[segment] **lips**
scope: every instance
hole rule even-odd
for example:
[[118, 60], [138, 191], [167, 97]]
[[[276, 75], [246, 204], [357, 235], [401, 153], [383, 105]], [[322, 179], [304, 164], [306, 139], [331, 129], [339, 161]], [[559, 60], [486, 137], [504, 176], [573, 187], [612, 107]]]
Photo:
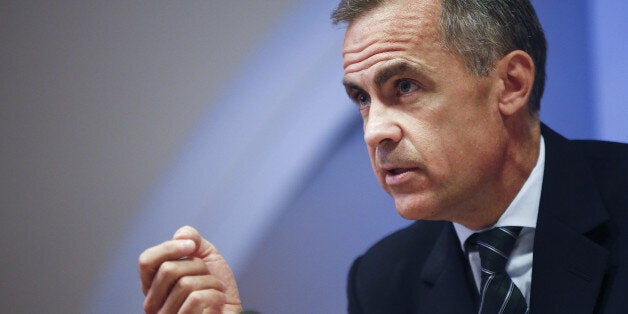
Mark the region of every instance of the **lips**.
[[419, 169], [416, 167], [411, 166], [393, 165], [389, 165], [385, 166], [382, 166], [381, 169], [387, 174], [395, 175], [402, 174], [406, 172], [413, 171]]
[[406, 172], [410, 171], [410, 168], [394, 168], [386, 171], [388, 174], [395, 175], [401, 174]]
[[388, 167], [383, 169], [385, 173], [385, 180], [387, 185], [391, 186], [395, 186], [403, 184], [407, 182], [411, 178], [412, 174], [419, 169], [415, 167]]

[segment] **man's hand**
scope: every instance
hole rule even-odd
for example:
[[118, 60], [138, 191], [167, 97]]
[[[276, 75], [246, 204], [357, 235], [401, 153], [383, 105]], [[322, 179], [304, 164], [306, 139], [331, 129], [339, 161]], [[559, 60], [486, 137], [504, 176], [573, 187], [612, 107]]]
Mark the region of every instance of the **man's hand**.
[[187, 226], [178, 230], [174, 235], [172, 240], [164, 242], [146, 250], [139, 256], [139, 268], [142, 290], [145, 296], [144, 309], [148, 313], [240, 313], [242, 308], [236, 283], [229, 266], [213, 245], [202, 237], [194, 228]]

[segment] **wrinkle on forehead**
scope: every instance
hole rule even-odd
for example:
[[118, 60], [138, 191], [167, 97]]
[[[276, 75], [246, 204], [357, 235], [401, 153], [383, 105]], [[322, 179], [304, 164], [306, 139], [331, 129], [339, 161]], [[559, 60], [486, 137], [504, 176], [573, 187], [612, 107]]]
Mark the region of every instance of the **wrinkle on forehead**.
[[438, 20], [435, 15], [441, 9], [432, 7], [433, 3], [405, 3], [401, 0], [401, 3], [394, 3], [377, 8], [354, 21], [348, 27], [343, 46], [343, 67], [346, 73], [358, 72], [388, 58], [396, 52], [412, 50], [416, 45], [432, 45], [440, 41], [440, 28]]
[[352, 56], [348, 56], [344, 58], [343, 67], [346, 74], [359, 71], [362, 69], [368, 68], [377, 63], [386, 60], [391, 55], [397, 52], [405, 50], [403, 46], [397, 43], [392, 43], [388, 46], [385, 42], [379, 45], [370, 46], [364, 53], [360, 54], [359, 53]]

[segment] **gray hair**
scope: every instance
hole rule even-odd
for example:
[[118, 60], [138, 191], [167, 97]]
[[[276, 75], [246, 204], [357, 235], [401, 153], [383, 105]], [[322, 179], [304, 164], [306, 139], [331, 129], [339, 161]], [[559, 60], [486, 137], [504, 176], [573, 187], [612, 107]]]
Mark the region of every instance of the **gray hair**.
[[[547, 46], [545, 36], [534, 9], [528, 0], [442, 0], [440, 21], [444, 46], [461, 57], [470, 72], [478, 76], [486, 76], [493, 68], [498, 59], [514, 50], [522, 50], [530, 55], [535, 65], [535, 78], [530, 97], [528, 107], [531, 113], [537, 113], [540, 108], [540, 101], [543, 94], [545, 82], [545, 66]], [[332, 20], [334, 24], [353, 21], [365, 13], [383, 4], [387, 0], [341, 0], [337, 8], [332, 14]]]

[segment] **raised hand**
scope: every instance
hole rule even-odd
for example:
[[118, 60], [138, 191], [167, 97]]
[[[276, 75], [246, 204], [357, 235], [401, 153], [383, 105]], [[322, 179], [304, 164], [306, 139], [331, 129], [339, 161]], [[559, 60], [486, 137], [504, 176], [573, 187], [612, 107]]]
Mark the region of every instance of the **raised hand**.
[[181, 228], [174, 234], [173, 239], [147, 249], [139, 256], [139, 268], [142, 290], [146, 297], [144, 304], [145, 313], [239, 313], [242, 309], [236, 282], [228, 265], [224, 259], [212, 244], [203, 238], [194, 228], [187, 226]]

